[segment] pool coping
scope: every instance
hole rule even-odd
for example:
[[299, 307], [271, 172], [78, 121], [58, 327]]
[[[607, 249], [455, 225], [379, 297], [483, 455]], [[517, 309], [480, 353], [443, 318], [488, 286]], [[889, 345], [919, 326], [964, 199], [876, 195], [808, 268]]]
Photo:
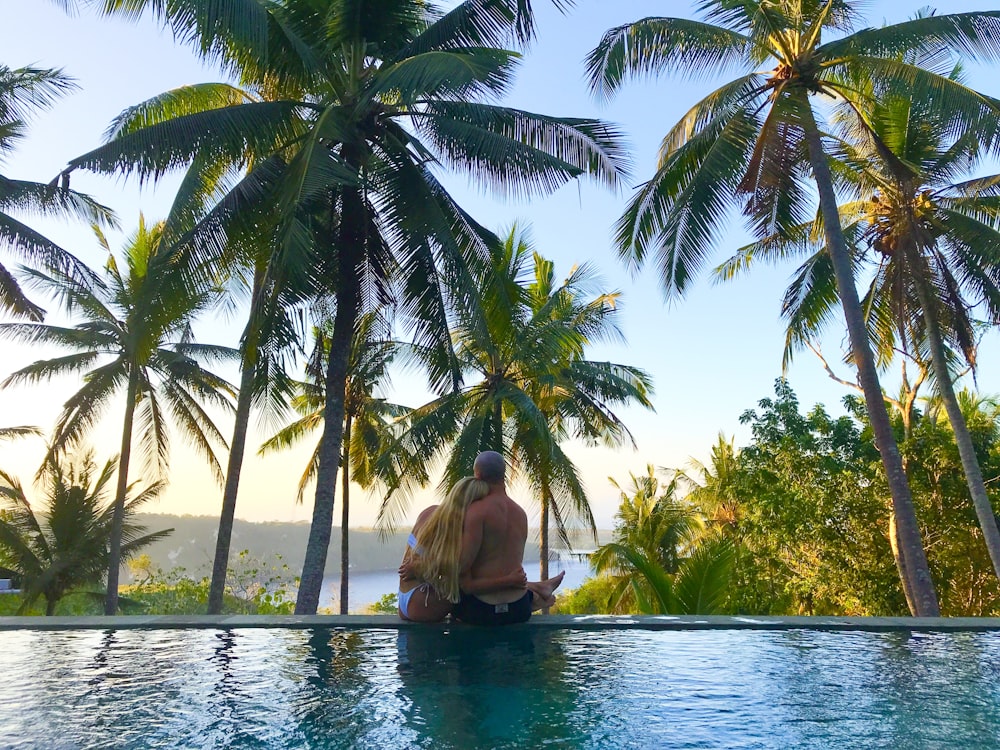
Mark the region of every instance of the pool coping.
[[[618, 615], [550, 615], [534, 617], [526, 624], [508, 627], [583, 630], [620, 630], [627, 629], [650, 630], [772, 630], [956, 632], [961, 631], [1000, 631], [1000, 618], [956, 617], [952, 618], [801, 616]], [[258, 628], [310, 629], [317, 628], [368, 629], [391, 629], [472, 627], [453, 623], [426, 624], [403, 621], [392, 615], [287, 615], [283, 616], [249, 615], [135, 615], [110, 617], [96, 616], [0, 616], [0, 631], [25, 630], [116, 630], [151, 629], [213, 629], [220, 630]]]

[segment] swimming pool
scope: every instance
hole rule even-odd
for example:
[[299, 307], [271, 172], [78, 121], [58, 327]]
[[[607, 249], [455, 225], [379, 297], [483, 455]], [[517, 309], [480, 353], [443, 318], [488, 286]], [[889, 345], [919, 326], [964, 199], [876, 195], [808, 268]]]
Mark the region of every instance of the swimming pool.
[[519, 627], [506, 629], [300, 630], [264, 629], [226, 630], [14, 631], [1, 633], [4, 675], [0, 683], [0, 748], [405, 748], [921, 748], [994, 746], [1000, 743], [1000, 634], [892, 632], [567, 630]]

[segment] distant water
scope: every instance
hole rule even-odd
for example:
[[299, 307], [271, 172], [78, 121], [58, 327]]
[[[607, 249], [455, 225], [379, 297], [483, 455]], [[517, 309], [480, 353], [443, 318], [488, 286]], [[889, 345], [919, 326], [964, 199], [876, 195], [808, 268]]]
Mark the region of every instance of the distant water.
[[[351, 574], [349, 581], [349, 599], [348, 608], [351, 613], [361, 612], [386, 594], [398, 592], [398, 576], [395, 570], [363, 572]], [[560, 589], [564, 591], [578, 587], [590, 572], [589, 563], [572, 560], [552, 560], [549, 567], [549, 575], [554, 576], [565, 569], [566, 575]], [[320, 599], [320, 608], [338, 609], [340, 586], [340, 574], [324, 578]], [[538, 561], [524, 565], [530, 581], [538, 579]]]

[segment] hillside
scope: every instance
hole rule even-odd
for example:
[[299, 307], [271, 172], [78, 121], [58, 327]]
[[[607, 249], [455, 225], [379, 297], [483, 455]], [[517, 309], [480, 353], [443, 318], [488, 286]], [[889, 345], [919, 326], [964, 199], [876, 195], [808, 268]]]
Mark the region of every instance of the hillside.
[[[218, 519], [206, 516], [151, 514], [139, 514], [135, 519], [150, 531], [173, 527], [174, 531], [168, 538], [149, 547], [147, 552], [154, 563], [165, 571], [181, 566], [191, 575], [197, 577], [210, 574], [216, 539]], [[236, 519], [231, 548], [234, 554], [245, 549], [256, 559], [272, 564], [280, 557], [296, 575], [300, 572], [309, 530], [308, 523], [272, 522], [255, 523]], [[369, 529], [350, 529], [351, 571], [362, 572], [392, 570], [399, 565], [408, 532], [396, 533], [384, 541], [380, 540], [377, 533]], [[333, 528], [326, 570], [326, 575], [337, 575], [340, 571], [340, 528]], [[538, 561], [537, 533], [533, 532], [529, 538], [525, 559], [526, 563]], [[593, 548], [593, 542], [581, 541], [580, 548]]]

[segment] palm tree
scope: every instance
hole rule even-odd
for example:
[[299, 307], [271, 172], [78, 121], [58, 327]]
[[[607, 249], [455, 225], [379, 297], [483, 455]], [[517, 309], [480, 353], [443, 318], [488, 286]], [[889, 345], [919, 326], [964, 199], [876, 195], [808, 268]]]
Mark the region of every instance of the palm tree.
[[[845, 167], [843, 180], [859, 198], [840, 205], [841, 222], [855, 262], [876, 266], [863, 303], [869, 335], [886, 363], [898, 349], [931, 364], [936, 386], [952, 426], [970, 493], [996, 575], [1000, 576], [1000, 532], [953, 383], [957, 351], [969, 368], [975, 370], [978, 323], [971, 316], [975, 309], [985, 314], [993, 326], [1000, 322], [1000, 175], [958, 180], [971, 171], [982, 156], [978, 132], [961, 131], [961, 118], [935, 118], [912, 92], [887, 92], [868, 113], [868, 129], [858, 132], [848, 124], [839, 156]], [[785, 360], [794, 348], [815, 339], [830, 316], [830, 303], [835, 286], [827, 249], [817, 222], [797, 226], [791, 236], [770, 238], [745, 248], [722, 269], [726, 275], [753, 259], [810, 250], [813, 254], [802, 264], [785, 296], [784, 314], [789, 322]], [[961, 69], [952, 69], [947, 79], [962, 83]]]
[[598, 575], [610, 575], [615, 582], [610, 606], [613, 611], [626, 612], [634, 608], [645, 614], [717, 614], [725, 610], [734, 559], [733, 546], [722, 537], [704, 535], [704, 520], [695, 506], [677, 499], [683, 477], [677, 474], [663, 486], [651, 465], [647, 465], [647, 474], [640, 477], [630, 474], [631, 488], [622, 488], [614, 479], [610, 480], [621, 495], [614, 540], [598, 548], [591, 556], [591, 564]]
[[[157, 5], [183, 36], [196, 39], [203, 54], [220, 58], [246, 85], [267, 86], [282, 93], [281, 101], [251, 101], [235, 96], [226, 105], [211, 97], [202, 112], [177, 117], [116, 136], [106, 145], [71, 162], [69, 167], [156, 177], [181, 164], [244, 160], [249, 152], [258, 156], [248, 178], [268, 166], [255, 184], [274, 198], [279, 218], [279, 245], [270, 266], [276, 279], [296, 271], [314, 271], [318, 290], [331, 278], [336, 310], [325, 386], [326, 403], [313, 518], [296, 608], [299, 613], [316, 612], [332, 525], [334, 490], [342, 443], [347, 362], [358, 316], [381, 302], [396, 299], [414, 326], [418, 343], [440, 347], [438, 380], [455, 383], [458, 374], [445, 323], [448, 306], [466, 304], [472, 295], [469, 266], [488, 257], [488, 234], [456, 204], [429, 168], [435, 162], [464, 169], [499, 193], [529, 195], [549, 191], [585, 173], [613, 187], [622, 181], [623, 153], [616, 131], [601, 121], [543, 116], [480, 102], [485, 97], [498, 97], [508, 89], [519, 55], [497, 47], [514, 33], [530, 36], [530, 4], [525, 0], [466, 0], [444, 15], [420, 0], [285, 0], [264, 5], [252, 0], [230, 0], [223, 10], [207, 0], [190, 0], [167, 8]], [[153, 3], [119, 0], [110, 7], [130, 14]]]
[[[547, 578], [548, 518], [550, 513], [567, 545], [566, 523], [575, 516], [594, 531], [593, 517], [577, 469], [560, 444], [570, 437], [617, 446], [632, 436], [613, 409], [633, 402], [650, 409], [651, 381], [641, 369], [625, 365], [588, 360], [585, 356], [589, 344], [621, 336], [614, 320], [618, 294], [589, 295], [595, 277], [588, 266], [576, 267], [565, 281], [556, 285], [553, 264], [532, 251], [524, 236], [515, 227], [495, 254], [493, 268], [484, 272], [477, 283], [482, 290], [478, 304], [455, 312], [454, 333], [457, 356], [466, 377], [463, 387], [449, 391], [411, 413], [400, 441], [404, 450], [385, 454], [385, 461], [411, 461], [386, 473], [410, 479], [441, 455], [448, 454], [441, 486], [450, 487], [469, 471], [478, 452], [492, 449], [504, 455], [514, 470], [513, 477], [525, 477], [541, 504], [541, 575]], [[380, 512], [380, 523], [391, 528], [402, 515], [409, 494], [391, 489]]]
[[738, 492], [739, 453], [735, 447], [735, 438], [727, 439], [721, 431], [712, 447], [710, 460], [707, 464], [693, 459], [689, 463], [689, 469], [678, 474], [692, 485], [686, 499], [703, 513], [710, 527], [723, 536], [731, 536], [738, 525], [741, 515], [741, 505]]
[[866, 404], [891, 491], [904, 554], [920, 616], [939, 613], [908, 485], [886, 410], [854, 280], [851, 256], [839, 220], [835, 190], [823, 134], [810, 101], [816, 94], [850, 112], [861, 130], [872, 101], [853, 86], [857, 80], [877, 81], [874, 92], [907, 89], [926, 104], [929, 116], [961, 121], [963, 129], [975, 129], [987, 145], [997, 146], [999, 103], [901, 57], [909, 50], [947, 54], [951, 47], [990, 58], [1000, 49], [1000, 12], [970, 13], [926, 17], [876, 29], [866, 28], [851, 34], [860, 4], [844, 0], [757, 0], [736, 4], [723, 0], [706, 0], [699, 5], [706, 21], [671, 18], [649, 18], [608, 31], [587, 60], [593, 90], [607, 96], [617, 90], [627, 76], [672, 71], [702, 75], [738, 68], [743, 75], [720, 87], [693, 107], [664, 138], [657, 174], [636, 193], [617, 226], [618, 251], [638, 267], [654, 252], [666, 294], [679, 295], [707, 259], [728, 207], [739, 204], [758, 238], [784, 233], [803, 221], [812, 197], [804, 182], [811, 171], [818, 193], [825, 235]]
[[[30, 262], [58, 268], [75, 274], [86, 273], [86, 267], [61, 247], [13, 217], [10, 212], [29, 212], [46, 216], [75, 216], [91, 223], [105, 225], [114, 224], [113, 212], [86, 196], [70, 190], [66, 181], [61, 185], [49, 185], [12, 179], [0, 174], [0, 244]], [[24, 136], [31, 119], [38, 111], [48, 108], [60, 97], [76, 88], [75, 82], [60, 70], [26, 67], [13, 69], [0, 64], [0, 154], [10, 153]], [[19, 317], [42, 320], [43, 310], [27, 298], [13, 274], [0, 263], [0, 309]]]
[[242, 278], [241, 270], [248, 266], [253, 270], [249, 286], [249, 315], [240, 340], [240, 365], [241, 377], [235, 412], [234, 425], [227, 464], [208, 604], [208, 614], [221, 614], [227, 574], [237, 499], [251, 410], [254, 406], [263, 407], [265, 414], [283, 411], [285, 397], [291, 392], [292, 382], [286, 371], [287, 359], [291, 350], [298, 342], [283, 290], [268, 280], [269, 245], [253, 242], [261, 251], [242, 264], [237, 264], [232, 274], [239, 282]]
[[[106, 491], [115, 471], [115, 460], [111, 459], [98, 471], [92, 452], [75, 461], [49, 461], [43, 468], [47, 499], [45, 513], [35, 513], [18, 479], [0, 470], [0, 496], [3, 512], [0, 516], [0, 558], [5, 566], [19, 573], [23, 578], [24, 599], [19, 611], [23, 613], [41, 596], [46, 600], [46, 615], [53, 615], [59, 600], [69, 593], [101, 582], [108, 569], [109, 547], [113, 524], [114, 503], [105, 504]], [[121, 526], [120, 559], [127, 560], [152, 543], [168, 536], [172, 529], [145, 534], [145, 528], [132, 520], [139, 507], [159, 496], [165, 486], [163, 482], [155, 482], [136, 494], [134, 484], [128, 487]]]
[[[347, 614], [349, 590], [349, 536], [350, 482], [354, 481], [363, 489], [370, 489], [378, 480], [376, 461], [393, 439], [392, 421], [403, 417], [409, 410], [376, 396], [375, 392], [388, 384], [388, 368], [396, 354], [397, 344], [383, 336], [377, 315], [367, 313], [361, 317], [350, 356], [345, 399], [345, 417], [343, 445], [341, 460], [341, 495], [342, 501], [340, 614]], [[290, 448], [323, 427], [324, 413], [324, 375], [330, 351], [330, 325], [314, 329], [315, 344], [306, 369], [309, 381], [297, 383], [299, 392], [291, 403], [300, 418], [282, 429], [262, 445], [259, 454], [264, 454]], [[301, 503], [308, 486], [318, 475], [320, 448], [318, 442], [299, 481], [297, 499]]]
[[231, 409], [232, 386], [200, 365], [198, 360], [213, 361], [233, 359], [235, 352], [227, 348], [193, 343], [190, 322], [214, 301], [211, 290], [194, 290], [190, 285], [191, 274], [162, 243], [162, 225], [147, 227], [143, 219], [125, 245], [123, 274], [101, 231], [96, 232], [109, 257], [103, 278], [73, 278], [63, 272], [29, 272], [34, 284], [59, 299], [68, 314], [79, 314], [84, 321], [71, 328], [37, 323], [11, 323], [0, 326], [0, 336], [30, 343], [53, 344], [74, 352], [59, 358], [38, 361], [10, 375], [0, 385], [35, 384], [68, 373], [83, 372], [84, 386], [66, 401], [57, 422], [47, 460], [53, 461], [60, 452], [78, 445], [115, 397], [125, 389], [124, 417], [110, 542], [106, 614], [116, 613], [123, 527], [134, 422], [138, 424], [147, 467], [163, 470], [169, 453], [166, 409], [194, 447], [205, 456], [213, 473], [221, 480], [221, 468], [213, 448], [226, 442], [203, 405]]
[[0, 440], [5, 440], [16, 439], [29, 436], [38, 436], [42, 435], [41, 429], [35, 426], [25, 425], [20, 426], [16, 426], [0, 428]]

